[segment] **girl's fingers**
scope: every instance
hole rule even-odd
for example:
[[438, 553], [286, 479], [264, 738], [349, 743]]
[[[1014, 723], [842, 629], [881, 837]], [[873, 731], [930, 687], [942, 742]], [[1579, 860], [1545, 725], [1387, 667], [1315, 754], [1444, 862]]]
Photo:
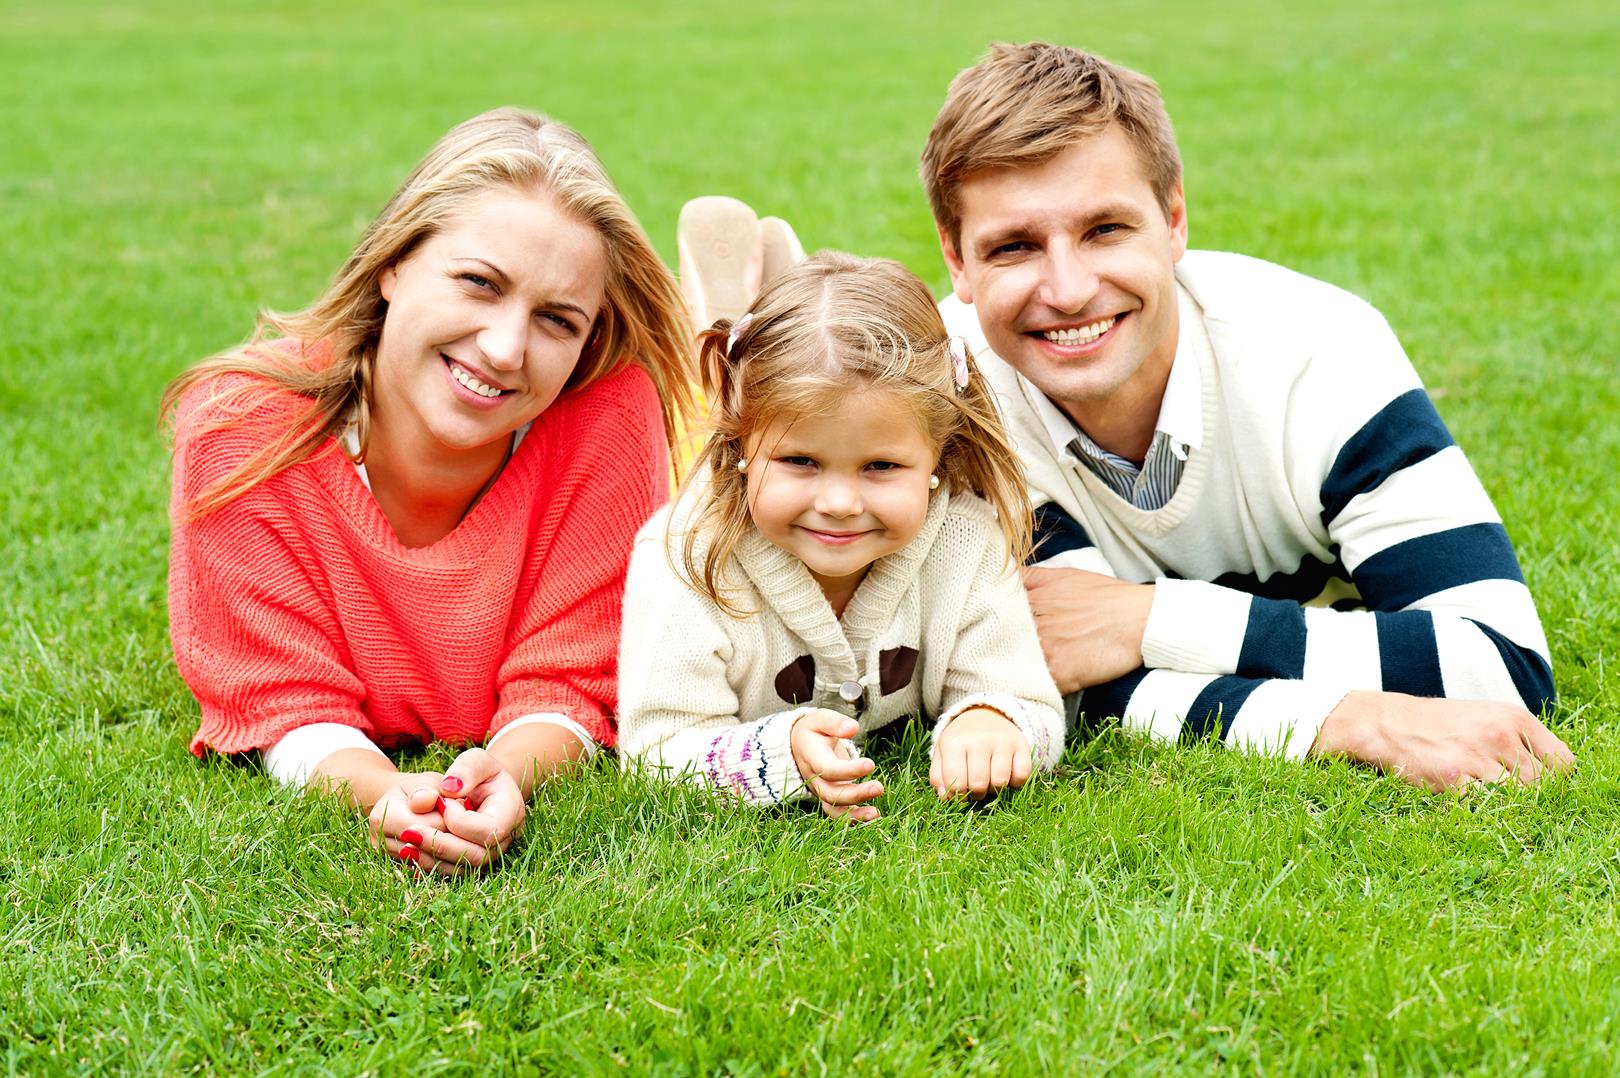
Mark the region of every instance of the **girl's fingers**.
[[881, 782], [875, 781], [860, 783], [832, 783], [819, 777], [809, 782], [810, 789], [824, 805], [849, 806], [863, 804], [882, 795], [884, 789]]
[[437, 785], [441, 777], [436, 773], [428, 773], [421, 776], [420, 783], [412, 786], [406, 793], [405, 802], [410, 811], [418, 816], [425, 816], [434, 812], [437, 798]]
[[991, 788], [991, 770], [994, 748], [994, 742], [973, 746], [967, 751], [965, 764], [967, 789], [976, 797], [984, 797]]
[[450, 766], [439, 783], [439, 793], [448, 798], [463, 797], [486, 781], [504, 773], [495, 758], [484, 749], [474, 748], [463, 751]]
[[989, 781], [991, 790], [1001, 790], [1012, 784], [1015, 751], [1009, 746], [1001, 745], [996, 747], [989, 763]]
[[1016, 788], [1021, 788], [1027, 783], [1033, 771], [1033, 762], [1032, 753], [1027, 744], [1021, 744], [1014, 754], [1009, 784]]

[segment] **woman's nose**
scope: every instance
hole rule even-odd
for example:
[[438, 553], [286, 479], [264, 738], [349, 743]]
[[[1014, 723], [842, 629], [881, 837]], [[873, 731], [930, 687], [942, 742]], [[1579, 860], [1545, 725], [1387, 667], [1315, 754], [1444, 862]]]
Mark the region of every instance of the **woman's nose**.
[[502, 307], [492, 311], [489, 320], [477, 336], [478, 347], [492, 368], [512, 370], [522, 367], [528, 337], [529, 319], [527, 312], [520, 312], [508, 307]]

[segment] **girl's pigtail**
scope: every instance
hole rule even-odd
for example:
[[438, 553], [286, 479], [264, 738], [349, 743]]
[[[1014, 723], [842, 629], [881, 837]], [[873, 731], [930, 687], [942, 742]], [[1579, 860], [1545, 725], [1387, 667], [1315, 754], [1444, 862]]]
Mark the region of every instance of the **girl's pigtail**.
[[994, 507], [1013, 566], [1025, 564], [1032, 552], [1033, 512], [1021, 464], [1007, 437], [989, 384], [964, 346], [968, 377], [955, 393], [962, 424], [946, 445], [941, 466], [949, 480], [985, 498]]
[[[721, 580], [724, 564], [750, 523], [746, 501], [746, 480], [738, 465], [742, 458], [738, 437], [740, 400], [737, 395], [737, 368], [745, 350], [738, 346], [738, 338], [752, 320], [747, 314], [736, 322], [722, 318], [697, 336], [698, 358], [703, 388], [709, 406], [711, 433], [680, 492], [682, 497], [695, 492], [697, 505], [682, 538], [680, 563], [673, 566], [685, 582], [729, 612], [743, 614], [725, 595]], [[700, 536], [706, 539], [700, 550]]]

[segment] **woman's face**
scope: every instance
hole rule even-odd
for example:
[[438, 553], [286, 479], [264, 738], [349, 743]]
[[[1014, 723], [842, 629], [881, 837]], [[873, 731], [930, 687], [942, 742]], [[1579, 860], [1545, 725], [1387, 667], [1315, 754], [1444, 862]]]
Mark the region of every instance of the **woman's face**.
[[556, 398], [575, 367], [604, 300], [606, 264], [602, 240], [594, 229], [563, 213], [547, 194], [508, 188], [481, 195], [457, 218], [382, 273], [379, 283], [386, 309], [377, 360], [373, 421], [388, 442], [420, 461], [452, 459], [504, 439], [545, 410]]

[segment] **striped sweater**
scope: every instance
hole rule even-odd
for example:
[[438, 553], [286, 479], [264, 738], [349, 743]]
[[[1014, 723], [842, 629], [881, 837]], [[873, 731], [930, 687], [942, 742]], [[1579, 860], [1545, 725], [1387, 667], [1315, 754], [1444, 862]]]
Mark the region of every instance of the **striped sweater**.
[[1209, 348], [1181, 348], [1175, 361], [1200, 363], [1203, 432], [1171, 500], [1155, 512], [1134, 508], [1055, 442], [1050, 419], [1056, 407], [988, 349], [973, 310], [950, 298], [940, 305], [949, 329], [967, 337], [993, 387], [1028, 475], [1037, 509], [1038, 560], [1052, 567], [1078, 567], [1157, 584], [1138, 671], [1083, 692], [1080, 704], [1088, 719], [1119, 718], [1126, 729], [1165, 739], [1217, 736], [1228, 745], [1301, 757], [1308, 751], [1323, 720], [1348, 691], [1359, 689], [1514, 702], [1538, 712], [1552, 701], [1554, 689], [1546, 639], [1500, 517], [1434, 408], [1388, 324], [1371, 306], [1344, 291], [1265, 262], [1231, 254], [1189, 251], [1176, 270], [1184, 308], [1183, 336], [1206, 332]]

